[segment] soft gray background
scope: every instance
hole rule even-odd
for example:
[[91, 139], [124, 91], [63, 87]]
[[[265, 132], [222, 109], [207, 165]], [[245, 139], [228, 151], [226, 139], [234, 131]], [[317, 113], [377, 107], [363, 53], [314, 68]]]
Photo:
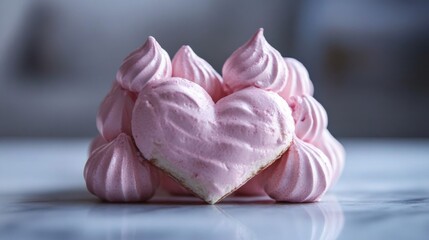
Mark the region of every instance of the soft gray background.
[[149, 35], [153, 35], [172, 57], [177, 49], [184, 44], [190, 44], [195, 52], [210, 62], [219, 72], [225, 59], [260, 27], [264, 27], [267, 40], [285, 56], [294, 57], [300, 60], [307, 66], [316, 89], [316, 97], [327, 109], [330, 120], [329, 128], [338, 137], [429, 137], [429, 8], [428, 1], [309, 0], [305, 1], [229, 1], [225, 0], [197, 1], [108, 1], [2, 0], [0, 4], [0, 137], [91, 136], [96, 135], [95, 118], [98, 105], [108, 90], [122, 59], [131, 51], [141, 45]]

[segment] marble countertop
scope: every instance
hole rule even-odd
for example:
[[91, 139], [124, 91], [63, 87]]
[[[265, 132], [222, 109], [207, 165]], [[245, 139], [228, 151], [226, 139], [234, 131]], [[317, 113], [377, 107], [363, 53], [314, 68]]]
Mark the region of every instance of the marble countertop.
[[217, 205], [206, 205], [193, 198], [182, 198], [169, 201], [161, 196], [146, 204], [110, 204], [101, 202], [87, 192], [83, 181], [82, 170], [86, 159], [88, 140], [19, 140], [1, 139], [0, 144], [0, 239], [63, 239], [250, 239], [429, 239], [429, 140], [343, 140], [348, 155], [344, 174], [335, 188], [326, 195], [321, 202], [310, 204], [275, 204], [265, 199], [254, 199], [244, 202], [240, 199], [229, 198]]

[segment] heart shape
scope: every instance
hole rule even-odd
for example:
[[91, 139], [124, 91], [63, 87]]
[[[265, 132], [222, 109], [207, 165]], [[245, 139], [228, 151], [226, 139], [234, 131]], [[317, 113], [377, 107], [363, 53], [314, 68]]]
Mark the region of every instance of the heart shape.
[[180, 78], [168, 78], [149, 82], [140, 93], [133, 111], [132, 124], [132, 131], [137, 146], [146, 159], [164, 171], [195, 194], [210, 204], [214, 204], [238, 188], [258, 173], [279, 158], [288, 148], [292, 140], [294, 129], [294, 124], [290, 109], [286, 101], [275, 93], [252, 87], [246, 88], [225, 97], [214, 103], [212, 99], [202, 87], [188, 80]]

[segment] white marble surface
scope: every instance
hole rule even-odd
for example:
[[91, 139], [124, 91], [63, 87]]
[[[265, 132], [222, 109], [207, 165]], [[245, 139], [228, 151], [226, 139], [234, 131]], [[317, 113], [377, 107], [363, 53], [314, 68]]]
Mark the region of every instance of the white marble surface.
[[205, 205], [194, 199], [182, 199], [178, 202], [172, 202], [160, 197], [148, 204], [110, 204], [100, 202], [86, 191], [82, 176], [82, 170], [86, 157], [87, 140], [19, 140], [1, 139], [0, 144], [0, 239], [63, 239], [257, 239], [377, 239], [429, 239], [429, 141], [393, 140], [350, 140], [344, 141], [348, 154], [345, 172], [338, 185], [321, 202], [313, 204], [277, 204], [257, 198], [254, 202], [238, 203], [239, 199], [229, 199], [214, 206]]

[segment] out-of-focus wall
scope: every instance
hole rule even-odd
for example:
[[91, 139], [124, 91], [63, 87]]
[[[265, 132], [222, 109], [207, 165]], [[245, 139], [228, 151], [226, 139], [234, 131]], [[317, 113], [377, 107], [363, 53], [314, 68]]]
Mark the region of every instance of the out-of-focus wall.
[[313, 78], [319, 99], [327, 109], [330, 120], [330, 128], [341, 136], [384, 137], [429, 137], [429, 77], [429, 1], [375, 1], [343, 0], [341, 1], [323, 1], [313, 4], [314, 1], [307, 1], [300, 16], [297, 38], [297, 53], [310, 70]]
[[264, 27], [267, 40], [285, 56], [298, 58], [306, 65], [316, 88], [316, 96], [328, 111], [330, 122], [329, 127], [336, 136], [429, 137], [429, 110], [429, 52], [429, 6], [424, 0], [405, 3], [397, 1], [360, 1], [356, 0], [328, 1], [228, 1], [224, 0], [198, 1], [83, 1], [34, 0], [18, 1], [7, 0], [0, 3], [0, 136], [90, 136], [96, 134], [95, 116], [98, 105], [110, 87], [121, 61], [128, 53], [142, 44], [149, 35], [153, 35], [172, 57], [181, 45], [188, 44], [220, 72], [224, 60], [260, 27]]

